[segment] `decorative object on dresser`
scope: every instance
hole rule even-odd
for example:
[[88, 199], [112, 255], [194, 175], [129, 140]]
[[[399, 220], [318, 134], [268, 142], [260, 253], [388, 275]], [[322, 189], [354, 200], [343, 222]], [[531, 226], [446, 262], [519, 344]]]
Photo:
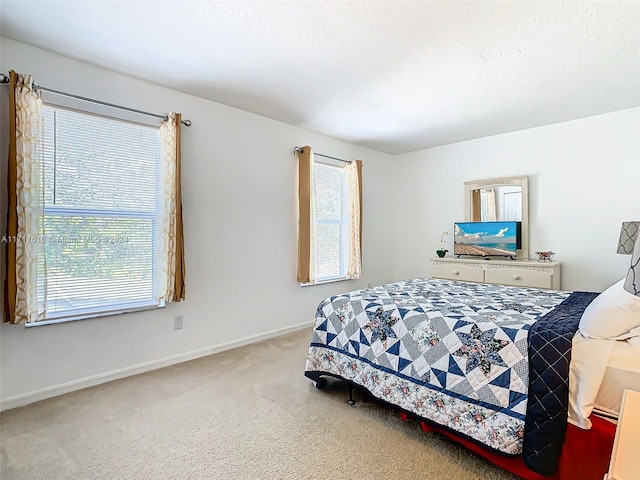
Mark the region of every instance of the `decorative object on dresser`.
[[537, 251], [539, 252], [535, 252], [538, 257], [539, 262], [540, 261], [551, 261], [556, 252], [550, 251]]
[[445, 256], [448, 251], [446, 248], [446, 244], [444, 239], [449, 233], [448, 231], [444, 231], [442, 234], [438, 250], [436, 252], [437, 256], [441, 258]]
[[543, 264], [537, 261], [523, 260], [487, 260], [483, 259], [433, 258], [431, 277], [436, 278], [485, 283], [552, 289], [556, 290], [560, 289], [561, 275], [561, 262], [548, 261]]

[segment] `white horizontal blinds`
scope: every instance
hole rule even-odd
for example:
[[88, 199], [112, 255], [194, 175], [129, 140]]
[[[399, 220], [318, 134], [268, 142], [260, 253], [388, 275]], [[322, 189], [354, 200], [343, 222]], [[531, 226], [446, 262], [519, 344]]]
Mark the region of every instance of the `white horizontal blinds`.
[[45, 106], [44, 218], [41, 231], [45, 244], [45, 255], [39, 260], [38, 277], [38, 300], [48, 319], [110, 311], [125, 310], [153, 304], [154, 253], [158, 206], [158, 186], [160, 143], [158, 128], [51, 106]]
[[343, 244], [345, 239], [344, 224], [345, 196], [344, 173], [343, 168], [316, 162], [314, 166], [315, 199], [316, 205], [316, 254], [318, 278], [319, 280], [335, 277], [344, 276], [344, 263]]

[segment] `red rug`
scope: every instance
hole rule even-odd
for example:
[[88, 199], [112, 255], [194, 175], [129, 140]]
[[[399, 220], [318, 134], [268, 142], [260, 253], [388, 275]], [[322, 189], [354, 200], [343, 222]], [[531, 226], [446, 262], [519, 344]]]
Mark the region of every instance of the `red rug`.
[[[423, 431], [440, 433], [461, 444], [470, 450], [482, 456], [494, 464], [526, 480], [602, 480], [608, 469], [614, 440], [616, 426], [612, 423], [598, 417], [592, 416], [592, 430], [583, 430], [568, 423], [563, 449], [556, 474], [550, 477], [540, 475], [528, 469], [521, 457], [507, 457], [491, 452], [472, 442], [447, 431], [420, 421], [420, 425]], [[401, 413], [401, 417], [405, 420], [409, 419], [408, 415]]]

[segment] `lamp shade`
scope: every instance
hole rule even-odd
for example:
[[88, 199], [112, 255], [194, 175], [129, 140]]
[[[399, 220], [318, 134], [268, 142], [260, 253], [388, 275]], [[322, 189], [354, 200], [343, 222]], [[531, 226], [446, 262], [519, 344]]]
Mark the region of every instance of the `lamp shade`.
[[634, 248], [635, 243], [637, 238], [640, 231], [640, 221], [634, 221], [630, 222], [623, 222], [622, 224], [618, 246], [617, 253], [630, 255], [633, 254]]

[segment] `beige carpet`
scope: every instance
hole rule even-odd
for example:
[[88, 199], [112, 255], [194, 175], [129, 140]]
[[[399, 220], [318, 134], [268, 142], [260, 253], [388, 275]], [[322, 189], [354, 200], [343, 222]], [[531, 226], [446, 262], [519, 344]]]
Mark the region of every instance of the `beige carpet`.
[[395, 412], [356, 395], [356, 407], [346, 405], [346, 387], [338, 381], [319, 392], [303, 373], [310, 330], [293, 334], [51, 399], [3, 413], [1, 419], [0, 455], [2, 480], [222, 479], [226, 480], [287, 479], [315, 480], [436, 479], [450, 480], [497, 479], [517, 479], [439, 435], [423, 433], [415, 422], [403, 422]]

